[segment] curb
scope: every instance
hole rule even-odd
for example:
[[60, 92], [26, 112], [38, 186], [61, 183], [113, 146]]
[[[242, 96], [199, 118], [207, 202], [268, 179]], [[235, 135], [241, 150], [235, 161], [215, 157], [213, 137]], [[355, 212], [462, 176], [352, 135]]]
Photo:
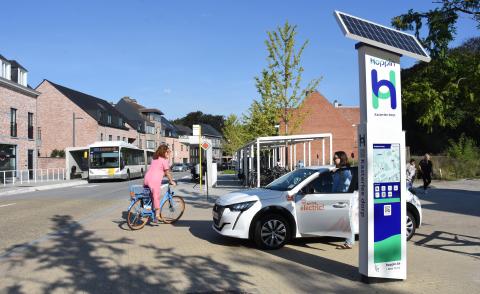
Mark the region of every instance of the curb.
[[0, 196], [4, 196], [23, 193], [27, 193], [31, 192], [48, 190], [60, 188], [77, 186], [82, 185], [88, 184], [88, 182], [86, 181], [75, 181], [75, 182], [56, 184], [50, 185], [46, 185], [34, 187], [22, 188], [15, 189], [3, 192], [0, 192]]

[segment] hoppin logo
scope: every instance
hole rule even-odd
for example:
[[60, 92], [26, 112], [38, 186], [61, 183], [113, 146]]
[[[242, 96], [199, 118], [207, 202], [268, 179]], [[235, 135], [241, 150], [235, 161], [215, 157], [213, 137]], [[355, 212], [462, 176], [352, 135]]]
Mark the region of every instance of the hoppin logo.
[[[379, 109], [379, 99], [390, 99], [390, 103], [391, 109], [397, 109], [396, 90], [396, 76], [394, 71], [390, 69], [389, 76], [389, 80], [378, 80], [378, 73], [376, 69], [372, 69], [371, 72], [372, 96], [372, 104], [374, 109]], [[371, 63], [381, 67], [393, 66], [394, 64], [393, 62], [382, 60], [376, 60], [371, 57]], [[383, 86], [389, 89], [387, 92], [381, 92], [380, 89]]]

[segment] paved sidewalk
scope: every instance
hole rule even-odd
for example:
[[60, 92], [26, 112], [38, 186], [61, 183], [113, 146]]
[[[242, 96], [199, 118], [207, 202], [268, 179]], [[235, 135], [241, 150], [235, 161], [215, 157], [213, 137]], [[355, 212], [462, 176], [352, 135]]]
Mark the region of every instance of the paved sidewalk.
[[[123, 193], [119, 193], [118, 202], [79, 219], [59, 213], [50, 219], [52, 233], [29, 243], [15, 245], [8, 249], [6, 254], [0, 257], [0, 293], [255, 293], [474, 293], [478, 292], [480, 285], [478, 250], [480, 246], [478, 232], [478, 212], [473, 210], [461, 211], [436, 201], [448, 198], [451, 190], [432, 189], [425, 199], [426, 223], [412, 242], [408, 242], [408, 277], [406, 281], [394, 281], [368, 285], [359, 282], [358, 265], [358, 243], [350, 250], [336, 250], [343, 240], [328, 238], [318, 238], [297, 240], [279, 250], [271, 251], [256, 250], [249, 241], [222, 237], [212, 230], [211, 211], [215, 199], [228, 192], [238, 190], [238, 182], [232, 176], [220, 176], [219, 187], [210, 189], [209, 198], [189, 181], [183, 179], [175, 189], [176, 193], [184, 197], [187, 204], [183, 218], [173, 225], [148, 225], [141, 230], [131, 232], [125, 221], [127, 202]], [[460, 223], [463, 219], [470, 220], [472, 233], [468, 240], [459, 234], [459, 239], [432, 238], [431, 232], [441, 225], [448, 226], [452, 221], [441, 221], [447, 217], [455, 217]], [[477, 186], [476, 191], [467, 194], [463, 200], [475, 205], [479, 190]], [[455, 197], [466, 194], [463, 190], [457, 190]], [[463, 227], [454, 227], [456, 233], [462, 233]], [[450, 232], [451, 228], [446, 227], [442, 230]], [[431, 244], [432, 240], [441, 244]]]
[[46, 190], [83, 185], [87, 184], [89, 183], [85, 180], [76, 179], [74, 180], [53, 181], [37, 182], [31, 181], [30, 183], [26, 182], [19, 184], [12, 185], [11, 183], [6, 185], [0, 184], [0, 196], [18, 194]]

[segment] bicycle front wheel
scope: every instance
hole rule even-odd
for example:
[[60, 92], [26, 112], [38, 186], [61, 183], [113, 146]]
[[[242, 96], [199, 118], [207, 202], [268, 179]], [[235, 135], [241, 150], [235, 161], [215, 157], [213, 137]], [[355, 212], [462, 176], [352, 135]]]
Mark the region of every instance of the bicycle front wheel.
[[135, 230], [141, 229], [144, 227], [148, 220], [148, 216], [144, 215], [143, 216], [142, 210], [143, 212], [142, 202], [139, 198], [132, 206], [128, 212], [127, 219], [127, 225], [128, 225], [130, 229]]
[[162, 219], [164, 223], [170, 224], [176, 222], [183, 214], [185, 208], [185, 204], [183, 198], [179, 196], [173, 196], [170, 202], [170, 200], [165, 201], [161, 208], [160, 213]]

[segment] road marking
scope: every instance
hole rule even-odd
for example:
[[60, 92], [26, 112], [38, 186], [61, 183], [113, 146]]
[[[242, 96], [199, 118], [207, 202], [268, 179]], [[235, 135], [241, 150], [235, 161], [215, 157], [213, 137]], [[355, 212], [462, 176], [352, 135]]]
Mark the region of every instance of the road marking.
[[0, 209], [2, 207], [12, 206], [10, 205], [14, 205], [17, 203], [12, 203], [8, 204], [0, 205]]
[[90, 188], [95, 187], [100, 185], [83, 185], [81, 186], [76, 186], [73, 188]]

